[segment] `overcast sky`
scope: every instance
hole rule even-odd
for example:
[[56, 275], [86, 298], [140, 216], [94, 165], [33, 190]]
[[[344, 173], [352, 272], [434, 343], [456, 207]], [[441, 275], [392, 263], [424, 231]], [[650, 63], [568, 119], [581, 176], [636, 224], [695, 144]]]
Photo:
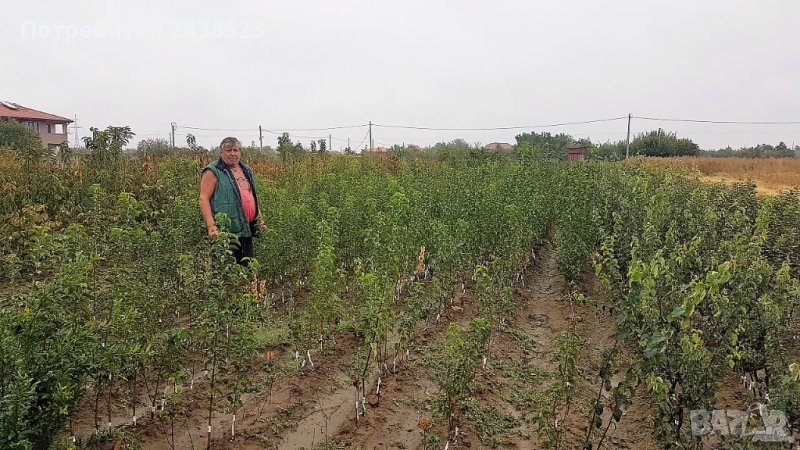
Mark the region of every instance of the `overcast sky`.
[[[4, 2], [0, 22], [0, 99], [67, 117], [77, 116], [82, 136], [90, 126], [130, 125], [139, 138], [167, 137], [171, 122], [178, 124], [177, 141], [185, 144], [185, 133], [193, 132], [201, 145], [214, 146], [226, 135], [238, 136], [245, 144], [258, 140], [258, 126], [275, 131], [373, 123], [443, 128], [482, 128], [552, 124], [635, 115], [652, 117], [745, 121], [800, 121], [800, 0], [540, 1], [330, 1], [114, 1], [87, 0], [76, 2], [41, 0], [34, 2]], [[633, 119], [633, 133], [661, 127], [697, 141], [704, 148], [800, 142], [800, 125], [718, 125], [656, 122]], [[375, 145], [428, 144], [460, 137], [470, 142], [512, 142], [521, 130], [439, 131], [374, 127]], [[626, 120], [536, 130], [568, 133], [601, 142], [625, 138]], [[367, 128], [291, 132], [307, 147], [310, 137], [332, 134], [334, 150], [363, 142]], [[264, 131], [264, 144], [275, 146], [277, 135]], [[191, 130], [186, 126], [236, 131]]]

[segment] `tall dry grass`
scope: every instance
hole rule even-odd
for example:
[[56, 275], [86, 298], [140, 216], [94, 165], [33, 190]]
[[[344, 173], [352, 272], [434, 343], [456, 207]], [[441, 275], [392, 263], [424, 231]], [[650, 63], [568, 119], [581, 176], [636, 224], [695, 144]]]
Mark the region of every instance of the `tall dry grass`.
[[645, 163], [668, 167], [692, 170], [697, 169], [708, 181], [716, 181], [731, 182], [752, 180], [756, 183], [758, 192], [765, 194], [774, 194], [800, 185], [800, 158], [743, 158], [679, 157], [671, 158], [644, 158]]

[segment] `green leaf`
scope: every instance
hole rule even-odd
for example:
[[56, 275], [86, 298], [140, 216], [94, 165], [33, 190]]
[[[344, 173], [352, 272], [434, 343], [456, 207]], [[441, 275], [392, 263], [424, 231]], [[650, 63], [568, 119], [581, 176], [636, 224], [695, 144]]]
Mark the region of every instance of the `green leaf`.
[[680, 317], [684, 314], [686, 310], [686, 306], [685, 305], [681, 305], [674, 308], [670, 315], [670, 318], [676, 318]]

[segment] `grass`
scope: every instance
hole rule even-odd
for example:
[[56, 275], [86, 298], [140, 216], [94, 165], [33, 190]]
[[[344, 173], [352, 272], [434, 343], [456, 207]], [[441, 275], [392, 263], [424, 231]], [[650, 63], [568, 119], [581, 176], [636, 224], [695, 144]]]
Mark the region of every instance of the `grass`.
[[482, 444], [486, 445], [492, 448], [496, 448], [502, 444], [505, 438], [511, 433], [513, 429], [520, 425], [519, 421], [510, 416], [502, 414], [498, 409], [491, 405], [482, 404], [474, 398], [469, 398], [466, 403], [466, 408], [465, 418], [475, 423], [475, 428]]
[[510, 335], [510, 336], [514, 341], [519, 349], [526, 355], [536, 355], [539, 344], [535, 340], [519, 328], [509, 325], [500, 326], [500, 330]]
[[774, 195], [800, 185], [800, 158], [744, 158], [680, 157], [672, 158], [644, 158], [645, 163], [679, 169], [697, 170], [704, 180], [712, 182], [743, 182], [752, 181], [756, 183], [756, 189], [759, 194], [768, 195]]
[[489, 361], [491, 366], [500, 370], [509, 378], [517, 382], [523, 382], [530, 385], [539, 385], [547, 379], [549, 375], [545, 369], [531, 365], [519, 359], [498, 358], [494, 358]]

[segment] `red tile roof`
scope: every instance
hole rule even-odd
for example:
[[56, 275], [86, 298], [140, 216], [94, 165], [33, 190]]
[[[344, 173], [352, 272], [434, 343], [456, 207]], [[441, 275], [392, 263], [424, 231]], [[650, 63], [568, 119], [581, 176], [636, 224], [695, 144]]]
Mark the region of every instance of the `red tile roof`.
[[0, 118], [12, 118], [20, 120], [28, 120], [58, 123], [70, 123], [74, 122], [70, 119], [25, 107], [8, 101], [0, 101]]

